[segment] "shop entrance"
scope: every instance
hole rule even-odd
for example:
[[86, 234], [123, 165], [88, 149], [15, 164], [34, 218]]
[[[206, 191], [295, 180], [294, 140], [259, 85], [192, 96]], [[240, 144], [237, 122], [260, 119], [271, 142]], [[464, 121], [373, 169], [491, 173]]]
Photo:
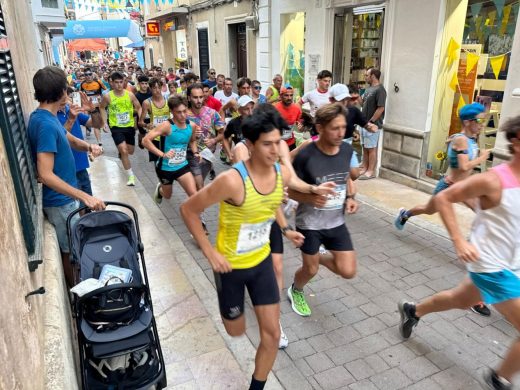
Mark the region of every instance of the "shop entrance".
[[[494, 149], [499, 123], [507, 77], [510, 70], [510, 57], [520, 5], [518, 0], [493, 1], [467, 0], [461, 4], [460, 0], [448, 0], [447, 5], [447, 18], [445, 24], [445, 37], [441, 50], [441, 64], [436, 89], [435, 110], [433, 114], [432, 131], [430, 136], [428, 156], [425, 164], [424, 175], [436, 179], [445, 174], [448, 168], [446, 152], [447, 148], [447, 137], [461, 131], [461, 122], [457, 112], [463, 105], [478, 101], [485, 106], [488, 115], [478, 138], [479, 149]], [[484, 171], [491, 167], [493, 158], [492, 153], [488, 161], [475, 168], [476, 171]]]
[[197, 30], [198, 43], [199, 53], [199, 70], [201, 77], [205, 77], [209, 69], [210, 63], [209, 51], [208, 32], [208, 28], [202, 28]]
[[247, 44], [246, 23], [235, 23], [228, 26], [230, 65], [230, 77], [234, 79], [247, 76]]

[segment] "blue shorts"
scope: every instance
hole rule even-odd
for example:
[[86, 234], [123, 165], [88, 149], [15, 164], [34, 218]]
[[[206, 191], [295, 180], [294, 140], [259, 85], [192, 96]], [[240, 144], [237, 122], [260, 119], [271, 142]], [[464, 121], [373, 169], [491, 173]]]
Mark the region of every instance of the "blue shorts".
[[[92, 191], [90, 178], [87, 169], [86, 169], [81, 170], [76, 172], [77, 184], [77, 188], [82, 191], [92, 196]], [[85, 206], [83, 202], [80, 202], [80, 207], [84, 207]]]
[[[68, 239], [66, 222], [69, 214], [75, 210], [79, 207], [79, 201], [75, 200], [65, 205], [54, 207], [44, 207], [43, 210], [49, 221], [55, 228], [61, 252], [65, 253], [69, 253], [70, 251]], [[72, 220], [72, 226], [79, 218], [79, 214], [76, 214]]]
[[470, 272], [469, 275], [473, 283], [479, 290], [483, 301], [487, 304], [495, 304], [509, 300], [520, 298], [520, 278], [514, 273], [509, 270], [501, 270], [503, 271], [488, 273], [476, 273]]
[[375, 132], [371, 132], [363, 128], [362, 129], [362, 139], [363, 147], [367, 149], [377, 148], [378, 146], [379, 137], [381, 132], [381, 128]]
[[433, 192], [433, 196], [434, 195], [448, 188], [451, 185], [446, 182], [444, 177], [441, 177], [438, 182]]

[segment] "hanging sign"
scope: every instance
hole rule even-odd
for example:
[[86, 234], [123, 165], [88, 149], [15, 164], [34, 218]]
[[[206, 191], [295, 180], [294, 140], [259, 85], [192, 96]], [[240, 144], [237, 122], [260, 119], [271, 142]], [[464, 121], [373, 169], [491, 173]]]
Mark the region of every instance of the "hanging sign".
[[183, 60], [187, 60], [188, 58], [187, 48], [186, 41], [186, 30], [182, 29], [176, 31], [177, 54], [177, 58], [179, 58]]
[[159, 22], [146, 22], [146, 35], [149, 37], [159, 37], [160, 35], [160, 33]]

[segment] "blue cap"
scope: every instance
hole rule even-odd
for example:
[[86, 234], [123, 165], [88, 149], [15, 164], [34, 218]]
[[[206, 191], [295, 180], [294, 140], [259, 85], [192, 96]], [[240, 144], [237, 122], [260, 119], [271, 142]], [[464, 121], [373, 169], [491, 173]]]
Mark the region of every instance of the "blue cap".
[[482, 104], [478, 103], [471, 103], [473, 104], [468, 104], [462, 107], [459, 111], [459, 116], [461, 120], [468, 120], [475, 119], [477, 115], [481, 114], [481, 113], [485, 112], [485, 108]]

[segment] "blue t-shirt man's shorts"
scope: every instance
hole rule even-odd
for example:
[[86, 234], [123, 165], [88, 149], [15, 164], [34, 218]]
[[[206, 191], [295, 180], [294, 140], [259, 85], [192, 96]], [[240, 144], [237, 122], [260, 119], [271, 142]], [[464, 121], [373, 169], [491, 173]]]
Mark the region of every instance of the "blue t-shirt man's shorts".
[[[33, 160], [36, 164], [38, 153], [54, 153], [54, 162], [53, 173], [68, 184], [77, 188], [76, 171], [74, 157], [69, 143], [66, 136], [66, 131], [56, 116], [46, 110], [40, 109], [36, 109], [30, 116], [27, 129]], [[51, 223], [55, 226], [61, 251], [65, 253], [69, 253], [69, 247], [65, 225], [66, 219], [71, 211], [78, 207], [79, 203], [71, 197], [57, 192], [43, 184], [42, 202], [44, 211]]]

